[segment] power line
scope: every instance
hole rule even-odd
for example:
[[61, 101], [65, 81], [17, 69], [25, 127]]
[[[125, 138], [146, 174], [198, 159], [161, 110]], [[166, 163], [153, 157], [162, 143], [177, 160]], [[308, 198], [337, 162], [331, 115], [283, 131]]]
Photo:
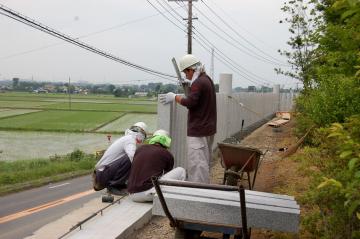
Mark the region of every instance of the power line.
[[222, 18], [212, 9], [202, 0], [201, 2], [222, 22], [238, 36], [247, 43], [260, 52], [274, 60], [278, 62], [278, 64], [284, 64], [284, 63], [276, 58], [275, 58], [269, 54], [268, 54], [264, 51], [257, 47], [256, 45], [249, 41], [239, 33], [229, 24]]
[[[186, 33], [186, 31], [182, 29], [182, 28], [172, 21], [163, 13], [153, 4], [148, 0], [146, 1], [157, 11], [164, 17], [169, 21], [175, 26], [181, 30], [182, 31]], [[165, 9], [163, 6], [163, 5], [158, 2], [161, 6]], [[171, 13], [170, 15], [172, 15]]]
[[[264, 84], [260, 82], [259, 82], [248, 77], [250, 76], [240, 70], [230, 61], [223, 56], [215, 54], [214, 57], [221, 62], [226, 66], [235, 72], [246, 80], [253, 83], [258, 84]], [[194, 38], [198, 43], [201, 47], [203, 47], [206, 51], [210, 52], [210, 49], [207, 49], [205, 45], [204, 47], [204, 44], [208, 46], [209, 47], [209, 45], [207, 45], [207, 43], [201, 41], [200, 39]], [[212, 47], [214, 46], [212, 45], [211, 45]]]
[[[151, 15], [145, 17], [133, 20], [120, 24], [110, 27], [100, 30], [90, 33], [74, 38], [76, 39], [80, 39], [89, 37], [95, 35], [112, 30], [122, 27], [132, 24], [149, 19], [150, 18], [160, 15], [162, 13], [159, 13]], [[0, 57], [1, 60], [7, 59], [12, 57], [19, 56], [30, 53], [38, 51], [56, 46], [64, 44], [62, 42], [61, 43], [57, 43], [48, 45], [41, 47], [25, 51], [16, 53], [2, 57]], [[12, 18], [12, 17], [1, 12], [0, 13], [0, 14], [8, 17]], [[177, 7], [180, 8], [182, 7]]]
[[[212, 1], [215, 6], [219, 9], [234, 23], [240, 28], [251, 36], [259, 42], [263, 44], [263, 45], [271, 48], [276, 51], [279, 49], [275, 49], [275, 47], [274, 46], [270, 46], [269, 44], [263, 41], [263, 40], [256, 36], [252, 33], [239, 24], [233, 17], [226, 12], [214, 1]], [[284, 62], [282, 61], [280, 60], [280, 62]]]
[[[251, 82], [258, 84], [264, 84], [260, 82], [258, 78], [263, 78], [247, 70], [243, 67], [239, 65], [227, 56], [221, 51], [217, 48], [204, 36], [197, 29], [193, 27], [193, 28], [199, 35], [203, 40], [201, 41], [205, 42], [203, 41], [209, 42], [204, 44], [208, 45], [210, 45], [209, 44], [221, 54], [218, 58], [217, 55], [216, 58], [226, 65], [233, 70], [237, 72], [244, 78]], [[182, 24], [182, 22], [175, 16], [168, 11], [173, 18], [178, 21]], [[198, 38], [200, 39], [193, 38], [195, 39], [200, 43], [202, 47], [206, 49], [206, 47], [199, 42], [202, 39]], [[157, 0], [156, 0], [161, 6], [163, 9], [168, 10]], [[167, 3], [168, 8], [172, 9], [172, 7], [168, 4]], [[168, 17], [166, 17], [167, 20], [172, 22], [174, 24]], [[265, 83], [267, 80], [263, 79]], [[156, 8], [157, 12], [158, 11], [160, 10]], [[219, 57], [220, 57], [222, 58], [220, 60]], [[231, 67], [229, 67], [230, 63]]]
[[79, 41], [76, 39], [50, 28], [45, 25], [27, 17], [26, 16], [12, 10], [4, 5], [0, 4], [0, 9], [6, 13], [4, 15], [22, 23], [39, 30], [53, 36], [63, 40], [87, 50], [115, 61], [125, 65], [150, 74], [172, 81], [177, 81], [170, 78], [178, 78], [172, 75], [160, 72], [140, 65], [133, 63], [101, 50]]
[[[203, 42], [207, 42], [207, 45], [209, 45], [216, 50], [217, 53], [220, 53], [220, 55], [222, 58], [224, 60], [234, 68], [246, 75], [247, 76], [241, 75], [245, 78], [249, 79], [248, 80], [254, 82], [254, 80], [257, 81], [261, 80], [265, 82], [269, 81], [265, 79], [260, 76], [259, 76], [243, 67], [229, 57], [219, 49], [212, 44], [206, 37], [197, 30], [195, 29], [196, 32], [199, 37], [201, 37]], [[219, 61], [219, 58], [215, 56]], [[247, 78], [251, 78], [252, 79], [250, 79]]]
[[220, 31], [224, 33], [227, 37], [231, 39], [242, 47], [241, 49], [238, 45], [237, 45], [233, 43], [223, 36], [200, 21], [198, 22], [201, 24], [205, 27], [210, 31], [237, 49], [251, 57], [252, 57], [263, 62], [275, 65], [284, 65], [281, 63], [275, 62], [255, 52], [251, 49], [243, 45], [236, 39], [233, 36], [226, 32], [213, 21], [208, 17], [201, 10], [196, 7], [194, 8], [201, 14], [215, 27]]

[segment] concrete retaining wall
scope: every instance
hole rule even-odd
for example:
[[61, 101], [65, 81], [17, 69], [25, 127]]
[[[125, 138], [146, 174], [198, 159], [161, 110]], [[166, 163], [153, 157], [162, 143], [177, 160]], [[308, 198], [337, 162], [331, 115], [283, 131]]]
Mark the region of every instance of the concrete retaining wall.
[[[235, 93], [231, 94], [217, 93], [217, 133], [215, 136], [213, 147], [217, 147], [217, 142], [220, 142], [240, 131], [242, 126], [242, 122], [244, 122], [244, 128], [262, 120], [274, 114], [278, 111], [288, 111], [292, 109], [294, 94], [290, 93], [265, 93], [243, 92], [241, 93]], [[187, 108], [175, 103], [164, 105], [159, 102], [158, 105], [158, 129], [164, 129], [170, 132], [172, 139], [172, 145], [170, 150], [173, 154], [175, 158], [175, 162], [176, 166], [181, 166], [186, 168], [186, 161], [187, 149], [186, 144], [187, 122]]]

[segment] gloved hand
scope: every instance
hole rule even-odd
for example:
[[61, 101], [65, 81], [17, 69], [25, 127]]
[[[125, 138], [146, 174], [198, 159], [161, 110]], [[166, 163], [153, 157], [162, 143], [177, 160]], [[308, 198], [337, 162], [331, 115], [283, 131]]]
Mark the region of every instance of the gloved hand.
[[159, 98], [160, 102], [164, 104], [167, 104], [173, 102], [175, 100], [176, 94], [172, 92], [170, 92], [164, 95], [160, 95]]

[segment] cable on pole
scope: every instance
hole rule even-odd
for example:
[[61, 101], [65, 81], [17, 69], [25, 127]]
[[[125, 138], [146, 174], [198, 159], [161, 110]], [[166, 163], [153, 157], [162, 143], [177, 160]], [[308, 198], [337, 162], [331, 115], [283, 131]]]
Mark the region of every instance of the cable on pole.
[[150, 74], [172, 81], [177, 82], [177, 80], [171, 78], [177, 78], [176, 76], [165, 73], [158, 71], [133, 63], [101, 50], [91, 46], [76, 39], [64, 34], [41, 23], [29, 18], [26, 16], [17, 12], [16, 12], [0, 3], [0, 8], [3, 12], [2, 15], [9, 17], [15, 20], [46, 33], [53, 36], [85, 49], [94, 53], [115, 61], [125, 65]]

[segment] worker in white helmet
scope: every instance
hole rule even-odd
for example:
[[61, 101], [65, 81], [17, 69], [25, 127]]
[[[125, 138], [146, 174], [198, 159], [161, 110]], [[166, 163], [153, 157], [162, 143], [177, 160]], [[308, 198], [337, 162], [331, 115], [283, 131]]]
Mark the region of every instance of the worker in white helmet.
[[172, 154], [168, 150], [171, 144], [171, 139], [167, 131], [163, 130], [157, 130], [149, 140], [147, 145], [143, 145], [138, 148], [135, 153], [130, 174], [128, 181], [128, 191], [132, 200], [138, 202], [143, 202], [152, 201], [155, 191], [151, 179], [154, 176], [169, 180], [185, 180], [186, 176], [185, 169], [180, 167], [173, 169], [174, 163], [174, 159]]
[[136, 149], [136, 145], [140, 144], [144, 141], [146, 137], [147, 125], [143, 122], [138, 122], [125, 131], [125, 135], [121, 137], [111, 144], [104, 154], [95, 166], [93, 177], [93, 188], [97, 191], [106, 188], [111, 192], [115, 194], [120, 193], [120, 189], [126, 188], [131, 166]]
[[189, 54], [182, 57], [179, 62], [179, 70], [185, 74], [186, 78], [185, 82], [189, 82], [190, 90], [189, 94], [186, 96], [177, 95], [172, 92], [170, 92], [160, 97], [160, 102], [167, 104], [174, 101], [188, 108], [187, 136], [187, 160], [188, 180], [193, 182], [208, 183], [210, 182], [210, 161], [212, 154], [212, 147], [214, 136], [216, 132], [217, 117], [216, 100], [216, 95], [214, 83], [206, 73], [204, 67], [198, 59], [193, 55]]

